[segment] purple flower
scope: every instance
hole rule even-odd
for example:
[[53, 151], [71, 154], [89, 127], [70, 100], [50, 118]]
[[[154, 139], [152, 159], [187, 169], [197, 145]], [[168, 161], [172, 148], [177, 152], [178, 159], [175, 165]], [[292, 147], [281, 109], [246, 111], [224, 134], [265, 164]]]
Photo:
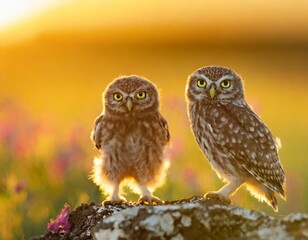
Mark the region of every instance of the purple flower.
[[70, 205], [66, 203], [64, 207], [61, 211], [61, 213], [57, 216], [56, 220], [51, 220], [48, 226], [47, 230], [53, 233], [57, 233], [64, 234], [70, 231], [71, 225], [69, 222], [69, 217], [71, 210], [71, 209]]

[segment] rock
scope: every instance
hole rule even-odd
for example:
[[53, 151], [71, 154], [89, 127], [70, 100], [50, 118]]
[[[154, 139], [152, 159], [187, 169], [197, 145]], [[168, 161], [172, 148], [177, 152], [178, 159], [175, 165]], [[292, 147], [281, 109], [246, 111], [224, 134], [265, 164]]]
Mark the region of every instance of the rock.
[[[170, 202], [167, 202], [163, 205], [153, 206], [134, 204], [124, 204], [117, 206], [103, 206], [92, 203], [88, 205], [84, 204], [71, 213], [70, 219], [72, 226], [72, 231], [60, 239], [86, 239], [107, 240], [140, 239], [144, 240], [149, 239], [169, 239], [174, 240], [191, 239], [195, 240], [200, 239], [295, 239], [308, 239], [308, 214], [295, 213], [283, 218], [279, 218], [268, 216], [262, 212], [253, 211], [247, 210], [237, 206], [229, 205], [216, 199], [206, 199], [199, 197], [191, 197], [193, 198]], [[44, 236], [31, 237], [32, 240], [45, 239], [59, 239], [58, 235], [46, 232]]]

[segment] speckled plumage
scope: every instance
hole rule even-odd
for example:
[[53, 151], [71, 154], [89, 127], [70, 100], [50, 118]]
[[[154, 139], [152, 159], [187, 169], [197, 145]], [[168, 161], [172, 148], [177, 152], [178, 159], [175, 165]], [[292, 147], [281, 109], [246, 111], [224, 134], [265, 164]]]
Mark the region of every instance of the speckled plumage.
[[159, 111], [159, 95], [156, 86], [147, 80], [137, 76], [125, 76], [116, 79], [108, 86], [103, 95], [103, 113], [96, 119], [92, 135], [92, 139], [95, 145], [101, 151], [101, 157], [94, 160], [94, 166], [92, 178], [97, 185], [106, 193], [111, 195], [108, 201], [112, 204], [117, 204], [126, 200], [120, 194], [121, 190], [120, 183], [128, 184], [132, 189], [141, 194], [140, 202], [160, 202], [160, 200], [152, 195], [152, 191], [157, 187], [163, 183], [166, 173], [168, 163], [164, 158], [164, 148], [169, 140], [170, 136], [167, 123]]
[[257, 115], [253, 111], [246, 102], [244, 96], [243, 84], [240, 76], [230, 69], [217, 66], [210, 66], [198, 69], [189, 77], [186, 90], [187, 101], [190, 120], [193, 132], [199, 146], [208, 159], [212, 167], [216, 172], [227, 184], [217, 192], [211, 192], [205, 195], [209, 197], [213, 196], [228, 199], [241, 185], [245, 184], [250, 192], [260, 200], [264, 201], [272, 207], [275, 211], [279, 210], [275, 194], [276, 193], [285, 199], [286, 195], [285, 188], [285, 175], [279, 160], [278, 153], [279, 143], [273, 136], [267, 127]]

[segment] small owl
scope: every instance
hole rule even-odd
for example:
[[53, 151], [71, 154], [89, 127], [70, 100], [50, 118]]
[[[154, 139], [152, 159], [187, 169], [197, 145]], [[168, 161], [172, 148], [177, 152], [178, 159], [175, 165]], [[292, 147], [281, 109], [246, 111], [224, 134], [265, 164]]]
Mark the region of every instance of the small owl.
[[278, 211], [278, 206], [275, 194], [276, 193], [285, 200], [286, 199], [285, 180], [285, 174], [278, 157], [278, 150], [280, 143], [272, 134], [267, 127], [246, 102], [244, 96], [243, 83], [240, 77], [235, 72], [228, 68], [216, 66], [207, 66], [199, 69], [189, 76], [186, 88], [186, 95], [190, 120], [193, 133], [200, 148], [209, 161], [212, 167], [220, 178], [227, 183], [219, 191], [206, 193], [205, 197], [215, 197], [230, 202], [229, 197], [236, 192], [239, 187], [244, 184], [253, 195], [260, 200], [264, 201], [274, 209], [274, 211]]
[[91, 135], [93, 142], [100, 152], [102, 157], [94, 159], [94, 164], [92, 177], [94, 182], [101, 188], [101, 190], [109, 195], [108, 200], [104, 201], [104, 204], [120, 204], [127, 200], [120, 195], [122, 184], [127, 185], [141, 195], [139, 202], [144, 203], [162, 203], [160, 199], [152, 195], [152, 191], [162, 184], [166, 175], [166, 171], [168, 167], [168, 161], [164, 159], [164, 149], [169, 141], [170, 136], [167, 122], [159, 111], [159, 94], [156, 86], [146, 79], [136, 76], [123, 76], [112, 81], [103, 94], [103, 113], [95, 120], [94, 129]]

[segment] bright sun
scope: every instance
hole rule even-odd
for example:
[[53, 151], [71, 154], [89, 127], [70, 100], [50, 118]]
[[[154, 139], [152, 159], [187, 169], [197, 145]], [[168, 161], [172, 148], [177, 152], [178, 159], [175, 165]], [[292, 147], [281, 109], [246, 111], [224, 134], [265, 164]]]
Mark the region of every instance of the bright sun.
[[4, 28], [9, 26], [17, 22], [27, 18], [34, 14], [36, 14], [43, 10], [45, 10], [61, 3], [61, 0], [0, 0], [0, 28]]

